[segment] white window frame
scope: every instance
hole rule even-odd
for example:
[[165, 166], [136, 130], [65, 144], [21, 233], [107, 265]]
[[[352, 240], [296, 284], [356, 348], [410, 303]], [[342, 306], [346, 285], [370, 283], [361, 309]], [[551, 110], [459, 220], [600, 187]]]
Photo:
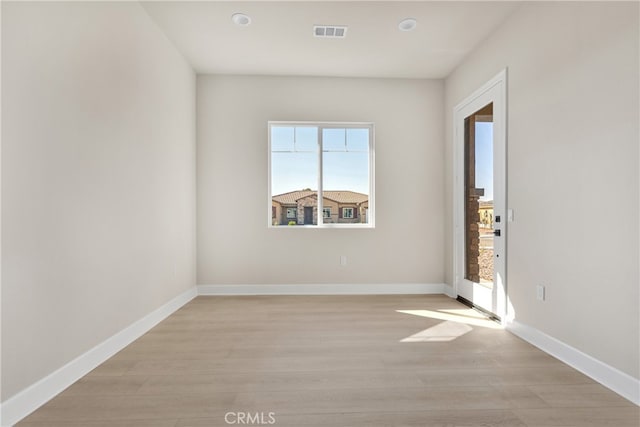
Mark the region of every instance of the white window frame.
[[[286, 208], [286, 219], [297, 219], [297, 208]], [[290, 211], [293, 211], [293, 215], [291, 217], [290, 215]]]
[[[342, 218], [345, 219], [354, 219], [354, 209], [356, 208], [350, 207], [343, 207], [342, 210]], [[347, 216], [345, 213], [346, 209], [350, 211], [350, 216]]]
[[[323, 219], [326, 218], [330, 218], [332, 213], [331, 211], [331, 207], [323, 207]], [[325, 211], [328, 211], [328, 215], [325, 215]]]
[[[267, 183], [268, 187], [267, 191], [269, 211], [267, 224], [269, 228], [293, 229], [304, 228], [375, 228], [375, 128], [373, 122], [324, 122], [302, 121], [268, 121], [267, 125], [268, 143], [268, 176]], [[318, 152], [318, 165], [319, 169], [318, 178], [318, 199], [317, 208], [318, 212], [324, 212], [323, 200], [322, 175], [322, 163], [323, 159], [322, 140], [322, 133], [323, 129], [354, 129], [369, 128], [369, 195], [368, 199], [369, 211], [368, 222], [364, 223], [324, 223], [324, 215], [318, 215], [317, 221], [318, 225], [309, 225], [297, 227], [286, 227], [278, 226], [273, 224], [271, 215], [272, 197], [271, 191], [272, 187], [271, 182], [271, 130], [272, 126], [311, 127], [317, 127], [318, 131], [318, 144], [320, 144]]]

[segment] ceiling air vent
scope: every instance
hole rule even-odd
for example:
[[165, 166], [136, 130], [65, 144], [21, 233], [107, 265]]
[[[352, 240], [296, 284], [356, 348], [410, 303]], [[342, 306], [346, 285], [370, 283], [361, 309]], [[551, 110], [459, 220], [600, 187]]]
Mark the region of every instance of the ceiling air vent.
[[314, 25], [314, 36], [320, 38], [345, 38], [347, 30], [347, 26], [338, 26], [318, 25]]

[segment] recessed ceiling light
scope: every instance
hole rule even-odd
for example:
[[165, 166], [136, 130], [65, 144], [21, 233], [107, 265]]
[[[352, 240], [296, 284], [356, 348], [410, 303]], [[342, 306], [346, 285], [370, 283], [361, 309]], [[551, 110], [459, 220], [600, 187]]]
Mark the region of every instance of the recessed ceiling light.
[[234, 13], [231, 18], [233, 22], [237, 25], [242, 26], [247, 26], [251, 23], [251, 19], [248, 15], [241, 13]]
[[411, 31], [415, 29], [417, 25], [417, 23], [416, 19], [412, 18], [406, 18], [399, 22], [398, 27], [400, 31]]

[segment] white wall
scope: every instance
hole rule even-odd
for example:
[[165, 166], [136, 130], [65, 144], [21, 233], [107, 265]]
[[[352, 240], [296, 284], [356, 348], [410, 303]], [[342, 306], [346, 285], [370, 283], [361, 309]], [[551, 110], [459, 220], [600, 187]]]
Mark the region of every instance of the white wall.
[[7, 399], [193, 286], [195, 280], [195, 77], [193, 71], [137, 3], [2, 3], [2, 295], [2, 401]]
[[[420, 80], [216, 76], [198, 76], [198, 284], [423, 283], [443, 283], [443, 210], [443, 81]], [[329, 121], [369, 121], [375, 123], [376, 175], [376, 229], [335, 229], [267, 228], [267, 185], [268, 165], [267, 124], [268, 120]], [[339, 255], [348, 255], [348, 266], [339, 265]]]
[[[639, 215], [638, 211], [639, 61], [638, 3], [547, 2], [523, 5], [446, 80], [446, 201], [447, 237], [451, 236], [452, 198], [452, 111], [454, 106], [504, 67], [508, 67], [508, 204], [515, 212], [515, 221], [509, 224], [508, 249], [508, 295], [515, 309], [516, 320], [540, 330], [636, 378], [640, 377], [639, 336]], [[452, 240], [447, 239], [447, 283], [452, 283]], [[546, 285], [548, 301], [540, 302], [535, 299], [536, 284]]]

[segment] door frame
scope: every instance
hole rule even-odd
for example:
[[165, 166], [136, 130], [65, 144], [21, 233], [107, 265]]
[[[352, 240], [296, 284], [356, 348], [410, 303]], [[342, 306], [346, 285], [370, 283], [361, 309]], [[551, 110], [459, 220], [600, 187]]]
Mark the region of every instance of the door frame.
[[[453, 202], [454, 223], [453, 232], [453, 265], [454, 291], [456, 296], [461, 296], [469, 300], [465, 295], [461, 295], [461, 284], [464, 279], [465, 251], [464, 196], [465, 198], [464, 177], [465, 172], [464, 163], [464, 122], [465, 118], [489, 103], [493, 101], [494, 128], [493, 126], [494, 144], [494, 218], [498, 215], [501, 219], [500, 224], [501, 236], [494, 239], [494, 255], [499, 255], [499, 259], [494, 256], [494, 283], [491, 295], [491, 312], [505, 323], [508, 316], [506, 269], [507, 267], [507, 195], [507, 69], [505, 68], [453, 108], [453, 159], [454, 163]], [[474, 303], [473, 298], [469, 301]]]
[[303, 209], [303, 224], [306, 225], [313, 225], [313, 217], [314, 207], [312, 206], [305, 206]]

